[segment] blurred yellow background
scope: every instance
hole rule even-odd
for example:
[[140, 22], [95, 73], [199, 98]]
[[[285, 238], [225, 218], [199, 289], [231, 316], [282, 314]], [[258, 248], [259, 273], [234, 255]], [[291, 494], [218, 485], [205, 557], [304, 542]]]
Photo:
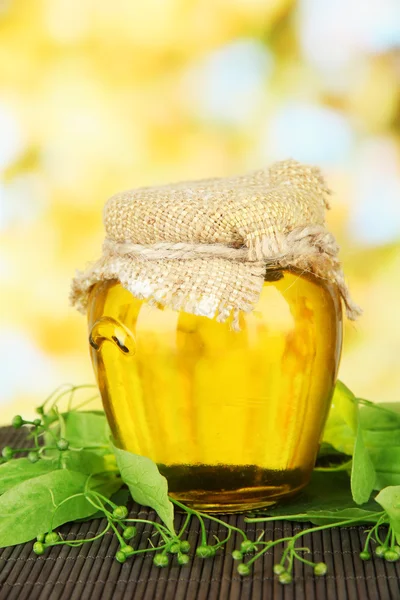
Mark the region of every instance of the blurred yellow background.
[[400, 3], [396, 0], [213, 0], [114, 0], [1, 0], [0, 7], [0, 219], [1, 240], [0, 275], [1, 294], [0, 335], [0, 423], [6, 423], [18, 411], [27, 415], [58, 384], [93, 382], [85, 319], [68, 306], [69, 283], [75, 269], [98, 257], [102, 241], [102, 208], [107, 197], [123, 189], [189, 178], [224, 176], [267, 165], [271, 161], [288, 157], [320, 165], [334, 193], [328, 221], [342, 248], [341, 257], [353, 296], [364, 309], [364, 316], [355, 324], [347, 323], [340, 376], [357, 395], [380, 401], [400, 401]]

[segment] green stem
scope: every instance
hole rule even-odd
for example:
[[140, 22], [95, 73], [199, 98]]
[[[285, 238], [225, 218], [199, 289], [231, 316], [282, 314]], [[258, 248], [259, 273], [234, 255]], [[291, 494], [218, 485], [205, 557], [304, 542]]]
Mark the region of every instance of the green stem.
[[192, 515], [188, 514], [187, 514], [184, 522], [179, 533], [178, 533], [177, 537], [180, 539], [186, 530], [186, 529], [189, 524]]
[[76, 392], [77, 391], [82, 389], [93, 388], [97, 387], [93, 384], [84, 384], [79, 386], [69, 385], [69, 387], [64, 392], [60, 393], [54, 401], [51, 407], [51, 408], [55, 408], [55, 407], [67, 394], [71, 394], [70, 395], [67, 406], [67, 411], [70, 411], [70, 407], [72, 402], [72, 400]]
[[[273, 541], [269, 542], [266, 546], [251, 558], [251, 559], [245, 564], [250, 565], [254, 562], [264, 554], [271, 548], [277, 545], [277, 544], [292, 540], [294, 538], [290, 537], [285, 537], [287, 538], [283, 538]], [[284, 554], [286, 550], [285, 548], [284, 552]], [[286, 551], [285, 558], [287, 553]]]
[[71, 384], [62, 384], [51, 393], [50, 396], [47, 397], [41, 406], [41, 408], [43, 408], [44, 409], [47, 404], [53, 399], [60, 390], [66, 387], [68, 388], [67, 391], [67, 392], [71, 390], [74, 386]]
[[285, 565], [284, 564], [286, 560], [287, 556], [291, 549], [289, 545], [283, 550], [283, 551], [280, 562], [281, 565]]
[[376, 526], [375, 526], [368, 532], [367, 536], [363, 549], [363, 551], [367, 551], [368, 549], [371, 537], [373, 534], [376, 528]]
[[266, 530], [262, 531], [256, 540], [255, 544], [256, 543], [264, 543], [266, 542], [261, 542], [262, 537], [265, 535], [265, 531]]
[[210, 515], [208, 515], [204, 513], [197, 513], [200, 515], [204, 518], [206, 518], [219, 524], [225, 527], [226, 528], [236, 532], [242, 536], [243, 540], [247, 540], [247, 537], [244, 531], [239, 528], [231, 525], [217, 518]]
[[135, 523], [143, 523], [152, 525], [162, 537], [163, 539], [166, 543], [170, 543], [171, 539], [173, 539], [168, 529], [160, 524], [153, 521], [142, 519], [124, 519], [124, 523], [130, 522]]
[[127, 545], [125, 540], [123, 539], [114, 523], [113, 522], [112, 520], [109, 520], [109, 523], [112, 528], [114, 531], [117, 537], [121, 547], [123, 547]]
[[388, 542], [391, 534], [391, 527], [389, 526], [388, 532], [384, 542], [383, 544], [385, 547], [388, 546]]
[[197, 511], [186, 506], [177, 500], [171, 498], [171, 501], [176, 505], [182, 509], [189, 515], [195, 516], [198, 520], [200, 525], [201, 531], [201, 545], [207, 545], [207, 534], [203, 518], [201, 514]]
[[106, 504], [108, 504], [113, 507], [114, 510], [117, 506], [116, 504], [106, 497], [98, 492], [94, 492], [98, 498], [99, 498]]
[[204, 521], [201, 515], [196, 515], [200, 525], [201, 531], [201, 545], [205, 546], [206, 544], [207, 546], [207, 534]]
[[35, 447], [25, 448], [19, 448], [13, 449], [13, 454], [29, 452], [34, 451], [39, 451], [40, 454], [44, 451], [49, 450], [57, 450], [57, 448], [52, 446], [43, 446], [39, 447], [37, 446], [33, 446]]
[[55, 408], [55, 410], [57, 414], [59, 422], [60, 430], [60, 436], [61, 438], [65, 438], [66, 434], [66, 427], [65, 420], [63, 416], [58, 409], [59, 408]]
[[395, 534], [393, 528], [391, 528], [391, 546], [389, 547], [394, 548], [395, 544]]
[[165, 545], [157, 546], [153, 546], [150, 548], [146, 548], [140, 549], [135, 551], [133, 555], [135, 555], [141, 553], [151, 552], [158, 551], [163, 551], [165, 554], [169, 544], [163, 544]]
[[231, 525], [211, 515], [200, 512], [190, 508], [178, 501], [171, 497], [170, 498], [171, 502], [178, 506], [182, 509], [187, 513], [197, 517], [197, 518], [201, 517], [215, 522], [221, 525], [227, 529], [232, 529], [230, 530], [235, 531], [240, 534], [244, 540], [248, 539], [246, 535], [241, 529]]
[[365, 519], [346, 519], [348, 520], [343, 520], [337, 523], [318, 526], [301, 531], [293, 536], [294, 542], [301, 537], [306, 534], [310, 534], [318, 531], [322, 531], [334, 527], [345, 527], [350, 526], [354, 524], [362, 522]]
[[281, 516], [265, 517], [245, 517], [245, 519], [244, 519], [246, 523], [250, 523], [265, 522], [287, 520], [305, 518], [309, 518], [307, 514], [300, 514], [296, 515], [285, 515]]
[[[369, 530], [364, 546], [363, 550], [367, 552], [372, 535], [375, 535], [375, 540], [379, 539], [378, 530], [379, 527], [386, 516], [385, 512], [379, 519], [377, 523]], [[380, 541], [380, 539], [378, 543], [382, 543]]]
[[292, 547], [288, 558], [288, 563], [287, 572], [291, 573], [293, 568], [294, 553]]
[[[252, 558], [246, 563], [249, 565], [251, 564], [266, 552], [272, 547], [279, 543], [287, 541], [292, 542], [292, 548], [298, 539], [306, 534], [314, 533], [318, 531], [322, 531], [334, 527], [343, 527], [350, 526], [357, 523], [363, 522], [364, 519], [350, 519], [346, 520], [342, 520], [337, 523], [329, 524], [318, 526], [301, 531], [293, 536], [284, 538], [271, 542], [266, 546]], [[262, 521], [262, 519], [249, 519], [248, 522], [258, 522]], [[265, 520], [271, 520], [269, 517]]]
[[107, 445], [95, 445], [93, 446], [71, 447], [69, 447], [69, 450], [74, 451], [91, 450], [109, 450], [111, 454], [111, 452], [110, 447]]
[[232, 533], [232, 529], [229, 528], [228, 531], [228, 535], [224, 539], [220, 541], [218, 539], [218, 543], [216, 544], [215, 545], [215, 549], [217, 549], [221, 547], [227, 543], [231, 537]]
[[373, 529], [375, 530], [374, 533], [375, 539], [378, 544], [383, 545], [383, 543], [380, 537], [379, 532], [379, 528], [384, 522], [385, 518], [387, 518], [387, 516], [385, 512], [380, 518]]
[[[255, 518], [245, 517], [245, 523], [266, 522], [288, 520], [294, 520], [305, 519], [310, 520], [310, 516], [306, 514], [290, 515], [283, 515], [268, 517], [263, 517]], [[361, 523], [365, 521], [369, 517], [375, 517], [386, 514], [384, 512], [380, 513], [372, 512], [372, 511], [366, 515], [362, 518], [349, 520], [349, 522], [354, 522]], [[338, 523], [333, 522], [326, 525], [326, 527], [338, 526], [342, 526], [342, 522], [348, 522], [346, 521], [341, 521], [341, 517], [332, 517], [330, 514], [329, 519], [339, 519]]]
[[[62, 505], [74, 498], [80, 497], [86, 495], [82, 492], [81, 492], [68, 497], [63, 500], [56, 506], [54, 511], [52, 515], [50, 526], [51, 527], [50, 531], [54, 530], [53, 529], [53, 525], [54, 519], [56, 513]], [[53, 502], [54, 504], [54, 499]]]
[[293, 553], [296, 559], [303, 563], [308, 565], [312, 567], [315, 567], [316, 563], [315, 563], [304, 558], [296, 552], [297, 551], [293, 549]]
[[68, 410], [78, 411], [79, 410], [90, 403], [97, 399], [99, 399], [99, 394], [95, 394], [97, 395], [93, 396], [86, 400], [82, 402], [76, 406], [72, 408], [68, 408]]
[[78, 547], [84, 544], [85, 543], [87, 543], [95, 541], [101, 537], [105, 535], [110, 528], [110, 524], [108, 522], [107, 524], [104, 530], [103, 530], [98, 534], [94, 537], [90, 538], [86, 538], [81, 540], [63, 540], [59, 542], [52, 544], [52, 546], [55, 545], [60, 545], [62, 544], [74, 547]]
[[[113, 516], [111, 512], [107, 510], [101, 501], [97, 497], [97, 492], [88, 491], [86, 492], [85, 493], [85, 497], [89, 503], [93, 505], [96, 509], [102, 511], [107, 518], [109, 519], [113, 519]], [[98, 500], [99, 504], [96, 504], [95, 500], [94, 502], [92, 496], [94, 496], [94, 498]]]
[[316, 467], [315, 466], [314, 471], [323, 472], [334, 472], [347, 471], [352, 465], [352, 460], [350, 460], [346, 462], [339, 465], [335, 467]]
[[33, 431], [33, 437], [36, 450], [37, 449], [39, 449], [39, 443], [38, 436], [39, 434], [38, 429], [36, 426], [35, 429]]

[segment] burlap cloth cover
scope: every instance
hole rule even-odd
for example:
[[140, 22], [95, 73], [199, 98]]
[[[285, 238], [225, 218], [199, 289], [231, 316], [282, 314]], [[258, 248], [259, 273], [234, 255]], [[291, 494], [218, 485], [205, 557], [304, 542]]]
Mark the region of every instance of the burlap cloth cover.
[[231, 178], [218, 178], [131, 190], [117, 194], [107, 202], [104, 212], [106, 235], [101, 258], [82, 272], [78, 272], [72, 284], [71, 302], [82, 311], [86, 310], [89, 289], [97, 282], [115, 278], [137, 298], [222, 321], [232, 316], [232, 326], [237, 328], [239, 311], [252, 311], [262, 290], [266, 267], [286, 268], [292, 266], [333, 282], [338, 286], [350, 319], [354, 319], [360, 311], [350, 298], [337, 257], [338, 245], [324, 226], [329, 191], [318, 169], [290, 160], [274, 164], [270, 168]]

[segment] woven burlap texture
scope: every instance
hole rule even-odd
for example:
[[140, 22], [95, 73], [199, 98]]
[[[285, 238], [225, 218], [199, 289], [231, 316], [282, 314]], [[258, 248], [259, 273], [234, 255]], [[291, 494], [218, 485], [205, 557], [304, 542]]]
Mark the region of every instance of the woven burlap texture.
[[254, 171], [243, 176], [202, 180], [126, 191], [115, 195], [107, 202], [104, 212], [106, 235], [101, 258], [74, 278], [71, 293], [71, 303], [84, 312], [91, 287], [97, 282], [116, 279], [136, 297], [157, 304], [223, 321], [232, 316], [237, 327], [239, 311], [250, 312], [257, 303], [263, 284], [266, 268], [293, 268], [312, 273], [338, 286], [350, 318], [356, 318], [360, 310], [351, 300], [337, 256], [338, 248], [334, 238], [325, 228], [325, 214], [329, 192], [318, 169], [290, 160], [276, 163], [268, 169]]

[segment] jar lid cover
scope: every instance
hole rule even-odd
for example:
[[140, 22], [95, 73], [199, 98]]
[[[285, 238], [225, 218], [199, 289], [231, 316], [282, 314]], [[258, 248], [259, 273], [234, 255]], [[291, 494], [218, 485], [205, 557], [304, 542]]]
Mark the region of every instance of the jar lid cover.
[[327, 200], [329, 193], [319, 169], [288, 160], [276, 163], [269, 168], [230, 178], [218, 178], [136, 189], [116, 194], [106, 204], [104, 214], [106, 237], [101, 258], [82, 272], [78, 272], [72, 283], [71, 301], [79, 310], [85, 311], [89, 290], [97, 282], [115, 278], [136, 297], [150, 302], [225, 321], [233, 314], [237, 327], [239, 311], [252, 311], [261, 293], [266, 267], [299, 269], [325, 279], [337, 285], [345, 304], [349, 318], [355, 319], [361, 311], [351, 300], [337, 256], [338, 247], [333, 236], [325, 227], [325, 211], [329, 206]]

